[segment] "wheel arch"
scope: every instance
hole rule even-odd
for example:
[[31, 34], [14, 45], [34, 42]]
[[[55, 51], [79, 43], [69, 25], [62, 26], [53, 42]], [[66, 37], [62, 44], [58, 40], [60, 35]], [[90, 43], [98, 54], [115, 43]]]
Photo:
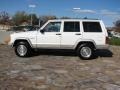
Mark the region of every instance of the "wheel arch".
[[88, 40], [82, 40], [84, 41], [80, 41], [76, 44], [75, 49], [76, 51], [78, 47], [83, 44], [87, 44], [91, 45], [93, 49], [96, 49], [96, 45], [94, 41]]
[[28, 43], [32, 49], [32, 46], [33, 48], [31, 41], [29, 39], [23, 38], [18, 38], [20, 39], [16, 39], [13, 44], [12, 47], [16, 47], [14, 46], [19, 42], [23, 41]]

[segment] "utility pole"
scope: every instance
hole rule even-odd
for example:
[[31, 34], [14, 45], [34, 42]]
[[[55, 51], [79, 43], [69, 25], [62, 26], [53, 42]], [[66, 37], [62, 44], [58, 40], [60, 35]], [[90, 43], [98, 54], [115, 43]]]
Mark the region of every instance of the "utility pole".
[[33, 17], [32, 12], [31, 14], [31, 25], [32, 27]]
[[39, 27], [41, 27], [41, 23], [40, 16], [39, 17]]
[[31, 27], [33, 24], [33, 14], [32, 16], [33, 12], [33, 9], [37, 6], [32, 4], [28, 6], [30, 7], [28, 8], [31, 8]]
[[76, 14], [75, 17], [78, 18], [78, 13], [77, 12], [81, 9], [79, 8], [73, 8], [73, 10], [75, 13]]

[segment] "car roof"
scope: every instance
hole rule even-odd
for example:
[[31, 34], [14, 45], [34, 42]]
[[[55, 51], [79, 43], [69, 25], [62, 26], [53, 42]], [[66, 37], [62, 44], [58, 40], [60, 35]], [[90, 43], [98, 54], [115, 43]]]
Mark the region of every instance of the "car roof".
[[98, 22], [103, 20], [95, 19], [56, 19], [52, 20], [48, 20], [52, 22], [53, 20], [53, 22], [56, 21], [97, 21]]

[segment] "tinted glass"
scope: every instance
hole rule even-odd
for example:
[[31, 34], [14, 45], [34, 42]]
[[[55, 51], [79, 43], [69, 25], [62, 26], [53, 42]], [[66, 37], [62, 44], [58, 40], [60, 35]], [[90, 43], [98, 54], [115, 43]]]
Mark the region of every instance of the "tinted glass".
[[64, 32], [80, 32], [80, 29], [79, 22], [64, 22]]
[[99, 22], [83, 22], [84, 32], [102, 32], [102, 30]]

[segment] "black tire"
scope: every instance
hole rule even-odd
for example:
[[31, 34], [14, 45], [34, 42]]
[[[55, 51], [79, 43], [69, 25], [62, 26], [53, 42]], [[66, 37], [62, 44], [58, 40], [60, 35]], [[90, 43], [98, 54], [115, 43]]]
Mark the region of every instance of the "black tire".
[[[27, 57], [31, 55], [32, 51], [31, 47], [30, 46], [27, 42], [23, 41], [19, 42], [15, 45], [15, 52], [17, 56], [22, 57]], [[20, 48], [22, 47], [23, 49], [24, 54], [23, 52], [23, 54], [19, 54], [23, 51], [20, 52]], [[25, 49], [25, 50], [24, 51], [24, 49]]]
[[[80, 58], [84, 60], [88, 60], [92, 58], [93, 57], [93, 53], [94, 49], [92, 45], [88, 44], [80, 44], [82, 45], [78, 46], [77, 50], [77, 54]], [[85, 49], [86, 49], [86, 50], [85, 51]], [[86, 54], [86, 52], [87, 52], [87, 53]], [[87, 54], [88, 54], [88, 55], [87, 56]], [[86, 56], [85, 57], [85, 55], [86, 55]]]

